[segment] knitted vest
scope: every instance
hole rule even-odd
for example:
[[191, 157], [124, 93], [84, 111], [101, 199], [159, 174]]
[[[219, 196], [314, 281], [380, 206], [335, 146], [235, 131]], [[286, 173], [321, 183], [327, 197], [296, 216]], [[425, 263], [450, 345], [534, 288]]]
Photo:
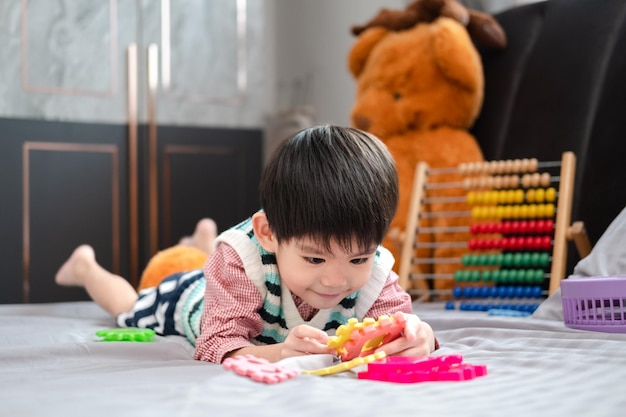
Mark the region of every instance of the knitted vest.
[[293, 300], [291, 292], [282, 284], [278, 270], [274, 253], [269, 252], [262, 248], [253, 232], [251, 217], [220, 235], [215, 243], [224, 242], [231, 246], [238, 254], [242, 261], [246, 274], [260, 292], [263, 302], [259, 313], [263, 321], [262, 333], [250, 341], [258, 345], [281, 343], [285, 340], [290, 329], [301, 324], [306, 324], [333, 334], [335, 329], [352, 317], [362, 320], [379, 296], [394, 263], [394, 259], [390, 252], [380, 245], [377, 250], [371, 275], [365, 286], [342, 300], [335, 308], [321, 310], [308, 322], [302, 319]]

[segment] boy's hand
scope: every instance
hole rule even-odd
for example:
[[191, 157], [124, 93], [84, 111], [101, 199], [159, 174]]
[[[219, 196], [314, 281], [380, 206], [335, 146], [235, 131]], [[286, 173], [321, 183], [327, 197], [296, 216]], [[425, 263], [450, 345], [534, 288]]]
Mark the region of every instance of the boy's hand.
[[302, 324], [293, 328], [283, 343], [281, 351], [281, 358], [285, 358], [295, 356], [299, 356], [309, 354], [325, 354], [334, 352], [327, 346], [328, 336], [324, 331]]
[[429, 324], [420, 320], [416, 315], [397, 312], [392, 316], [404, 315], [406, 321], [403, 333], [400, 337], [376, 349], [376, 352], [384, 351], [389, 356], [426, 356], [435, 350], [435, 343], [434, 332]]

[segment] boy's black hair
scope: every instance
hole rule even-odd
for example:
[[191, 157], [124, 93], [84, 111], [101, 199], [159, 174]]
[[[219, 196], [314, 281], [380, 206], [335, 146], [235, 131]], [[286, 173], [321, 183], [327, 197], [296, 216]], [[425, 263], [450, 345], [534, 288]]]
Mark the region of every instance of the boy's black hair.
[[283, 142], [274, 153], [263, 172], [260, 187], [260, 202], [278, 242], [288, 241], [294, 238], [310, 237], [329, 250], [331, 241], [335, 241], [345, 249], [349, 251], [355, 238], [360, 250], [380, 243], [387, 232], [398, 206], [398, 176], [393, 158], [383, 143], [372, 135], [354, 128], [325, 125], [303, 130]]

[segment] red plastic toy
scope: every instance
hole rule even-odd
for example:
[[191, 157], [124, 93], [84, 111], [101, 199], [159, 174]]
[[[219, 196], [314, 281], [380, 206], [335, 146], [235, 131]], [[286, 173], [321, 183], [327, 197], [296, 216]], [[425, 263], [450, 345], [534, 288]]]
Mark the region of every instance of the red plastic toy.
[[[400, 356], [386, 357], [384, 352], [379, 352], [363, 357], [358, 357], [347, 362], [316, 370], [305, 370], [300, 373], [314, 375], [330, 375], [345, 371], [367, 363], [367, 371], [357, 373], [359, 379], [404, 383], [412, 383], [432, 381], [461, 381], [470, 380], [487, 374], [486, 365], [473, 365], [464, 363], [461, 355], [405, 357]], [[296, 377], [300, 372], [288, 369], [252, 355], [229, 357], [223, 363], [223, 367], [240, 375], [248, 377], [255, 381], [271, 384], [280, 382]]]
[[448, 356], [431, 357], [427, 356], [421, 357], [411, 357], [393, 356], [369, 363], [367, 371], [358, 373], [358, 378], [363, 379], [403, 383], [411, 383], [431, 381], [461, 381], [470, 380], [487, 374], [487, 369], [486, 365], [474, 365], [462, 363], [464, 358], [460, 355], [446, 355]]

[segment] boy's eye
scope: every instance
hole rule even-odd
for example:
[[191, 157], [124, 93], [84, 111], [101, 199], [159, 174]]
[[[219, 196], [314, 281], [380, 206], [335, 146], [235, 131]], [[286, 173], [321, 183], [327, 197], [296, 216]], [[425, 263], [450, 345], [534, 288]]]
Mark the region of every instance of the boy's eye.
[[358, 265], [363, 264], [367, 262], [369, 258], [355, 258], [357, 259], [352, 259], [350, 262], [356, 265]]
[[320, 264], [324, 262], [324, 259], [320, 258], [310, 257], [305, 257], [305, 260], [310, 263], [313, 264]]

